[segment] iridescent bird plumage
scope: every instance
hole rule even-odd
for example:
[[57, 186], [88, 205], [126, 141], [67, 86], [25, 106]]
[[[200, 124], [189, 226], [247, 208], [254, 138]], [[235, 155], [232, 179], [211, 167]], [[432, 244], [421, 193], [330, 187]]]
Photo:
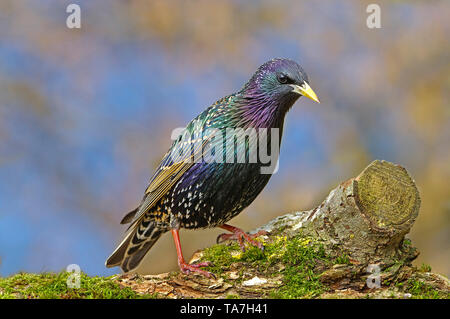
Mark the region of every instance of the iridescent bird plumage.
[[[273, 133], [270, 129], [277, 129], [279, 133], [276, 137], [280, 144], [285, 115], [299, 97], [304, 95], [318, 102], [317, 97], [309, 86], [309, 81], [305, 72], [296, 62], [286, 59], [274, 59], [262, 64], [240, 91], [220, 99], [191, 121], [183, 132], [174, 142], [154, 174], [139, 206], [124, 217], [121, 223], [131, 223], [125, 237], [107, 261], [106, 267], [119, 266], [126, 272], [133, 270], [139, 265], [146, 254], [162, 234], [170, 230], [174, 236], [180, 268], [185, 272], [196, 271], [210, 276], [210, 274], [198, 268], [207, 264], [193, 265], [186, 264], [182, 255], [178, 234], [180, 228], [193, 229], [209, 227], [221, 227], [233, 232], [241, 243], [243, 238], [253, 244], [251, 237], [237, 228], [226, 224], [230, 220], [251, 204], [270, 179], [271, 174], [261, 174], [262, 163], [258, 156], [256, 162], [247, 161], [250, 157], [248, 147], [252, 142], [248, 140], [238, 145], [225, 134], [226, 129], [267, 129], [267, 135], [264, 143], [270, 144]], [[244, 162], [204, 161], [205, 147], [208, 143], [216, 151], [218, 146], [223, 146], [223, 159], [226, 159], [229, 144], [234, 146], [232, 157], [236, 159], [240, 151], [244, 151]], [[222, 132], [224, 137], [223, 141], [205, 133], [213, 130]], [[227, 238], [233, 235], [223, 235]]]

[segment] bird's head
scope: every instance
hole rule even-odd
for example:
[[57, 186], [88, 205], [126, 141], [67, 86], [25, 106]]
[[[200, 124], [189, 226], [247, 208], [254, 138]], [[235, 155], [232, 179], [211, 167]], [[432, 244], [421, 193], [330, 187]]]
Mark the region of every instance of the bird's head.
[[288, 108], [296, 101], [298, 97], [303, 96], [307, 97], [316, 102], [320, 103], [318, 98], [314, 91], [310, 88], [308, 77], [300, 65], [294, 61], [287, 59], [273, 59], [260, 66], [253, 76], [246, 84], [243, 89], [249, 96], [254, 95], [255, 97], [274, 100], [281, 104], [285, 104]]

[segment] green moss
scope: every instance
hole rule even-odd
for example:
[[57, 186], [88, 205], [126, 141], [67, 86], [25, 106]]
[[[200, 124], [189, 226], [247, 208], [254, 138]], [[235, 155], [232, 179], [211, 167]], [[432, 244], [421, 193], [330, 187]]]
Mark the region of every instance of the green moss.
[[[216, 245], [206, 249], [203, 254], [203, 260], [211, 261], [214, 264], [207, 270], [219, 275], [228, 270], [233, 263], [244, 263], [246, 269], [252, 269], [257, 273], [264, 275], [274, 273], [270, 268], [280, 264], [284, 265], [284, 270], [275, 273], [277, 275], [281, 274], [283, 284], [271, 293], [269, 297], [276, 298], [309, 298], [317, 296], [322, 293], [324, 288], [319, 279], [320, 272], [317, 266], [323, 264], [332, 265], [334, 260], [326, 256], [323, 246], [313, 242], [310, 238], [301, 237], [289, 238], [282, 236], [276, 236], [271, 242], [265, 243], [265, 248], [263, 252], [257, 247], [247, 247], [246, 252], [240, 252], [238, 244], [224, 245]], [[349, 258], [344, 256], [338, 259], [339, 263], [347, 263]]]
[[422, 272], [431, 272], [432, 269], [430, 265], [423, 263], [422, 264], [419, 270]]
[[117, 299], [140, 298], [153, 298], [157, 296], [153, 295], [141, 295], [128, 288], [121, 287], [110, 277], [90, 277], [82, 273], [80, 279], [80, 288], [67, 288], [67, 281], [69, 273], [64, 272], [60, 273], [51, 273], [33, 274], [21, 273], [5, 278], [0, 278], [0, 298], [29, 298], [52, 299], [71, 299], [75, 298], [98, 299], [105, 299], [112, 298]]
[[404, 238], [403, 242], [403, 246], [406, 247], [411, 247], [412, 245], [412, 243], [410, 239], [406, 238]]
[[232, 252], [239, 250], [239, 247], [236, 243], [231, 245], [215, 245], [205, 249], [203, 252], [202, 260], [210, 261], [212, 264], [211, 266], [204, 268], [217, 275], [221, 274], [225, 271], [229, 269], [229, 266], [238, 258], [234, 258]]
[[342, 254], [344, 255], [339, 256], [334, 260], [334, 264], [341, 264], [350, 265], [351, 263], [349, 258], [347, 254]]
[[291, 239], [285, 243], [284, 247], [280, 247], [283, 252], [280, 257], [280, 261], [284, 264], [286, 268], [283, 272], [283, 284], [280, 288], [273, 291], [270, 297], [277, 298], [309, 298], [316, 297], [322, 293], [324, 289], [323, 285], [319, 280], [320, 271], [317, 271], [317, 265], [323, 263], [331, 263], [325, 254], [323, 246], [314, 243], [309, 239], [297, 237]]
[[397, 283], [396, 286], [406, 293], [411, 293], [411, 298], [416, 299], [450, 299], [450, 293], [437, 290], [435, 288], [428, 284], [414, 278], [411, 278], [404, 282]]

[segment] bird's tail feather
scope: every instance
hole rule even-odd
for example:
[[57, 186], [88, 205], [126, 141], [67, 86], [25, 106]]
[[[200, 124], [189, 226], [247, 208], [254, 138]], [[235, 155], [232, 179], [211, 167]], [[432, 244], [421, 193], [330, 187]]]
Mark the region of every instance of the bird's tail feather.
[[126, 224], [131, 222], [136, 214], [139, 208], [138, 206], [137, 208], [131, 211], [124, 216], [120, 223], [122, 224]]
[[136, 268], [140, 263], [148, 251], [156, 242], [167, 229], [159, 227], [155, 222], [149, 222], [147, 227], [143, 228], [137, 225], [131, 229], [116, 249], [107, 260], [105, 264], [108, 267], [120, 266], [125, 273]]

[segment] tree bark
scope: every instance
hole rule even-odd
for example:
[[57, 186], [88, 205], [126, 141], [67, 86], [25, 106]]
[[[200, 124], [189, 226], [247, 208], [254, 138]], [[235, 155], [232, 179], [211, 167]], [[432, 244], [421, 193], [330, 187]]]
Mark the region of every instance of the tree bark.
[[[435, 289], [440, 297], [448, 297], [450, 284], [447, 278], [411, 266], [411, 262], [420, 254], [405, 238], [418, 215], [420, 204], [420, 196], [414, 181], [403, 167], [384, 161], [377, 161], [371, 163], [361, 174], [338, 185], [319, 206], [309, 211], [297, 212], [278, 217], [253, 232], [264, 230], [269, 234], [263, 238], [268, 243], [284, 238], [310, 238], [321, 247], [329, 260], [335, 261], [324, 265], [321, 261], [313, 271], [319, 274], [321, 285], [320, 295], [305, 295], [316, 297], [356, 298], [361, 297], [411, 297], [408, 288], [421, 286], [428, 297]], [[159, 297], [174, 298], [224, 298], [231, 296], [242, 298], [261, 298], [273, 296], [273, 292], [289, 284], [284, 273], [287, 266], [286, 259], [281, 259], [266, 269], [245, 261], [232, 263], [226, 266], [216, 279], [209, 279], [195, 274], [167, 273], [154, 276], [123, 275], [116, 278], [120, 283], [142, 293], [157, 293]], [[201, 259], [204, 253], [200, 251], [194, 254], [191, 262]], [[347, 258], [348, 262], [338, 263]], [[420, 293], [414, 289], [415, 295]], [[374, 285], [370, 285], [372, 278]]]

